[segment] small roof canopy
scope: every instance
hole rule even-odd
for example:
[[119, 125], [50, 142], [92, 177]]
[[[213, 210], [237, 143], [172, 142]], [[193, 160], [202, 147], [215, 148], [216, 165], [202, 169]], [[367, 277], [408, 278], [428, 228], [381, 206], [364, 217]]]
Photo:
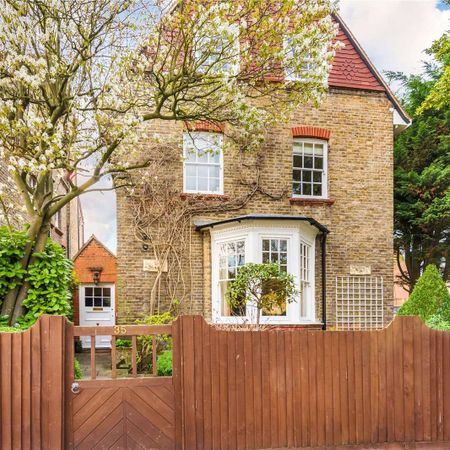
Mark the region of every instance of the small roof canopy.
[[316, 228], [321, 232], [328, 235], [329, 231], [328, 228], [321, 224], [313, 218], [303, 216], [299, 216], [271, 214], [251, 214], [247, 215], [238, 216], [233, 218], [225, 219], [217, 221], [195, 221], [194, 224], [196, 227], [196, 231], [201, 231], [205, 229], [212, 228], [216, 226], [236, 222], [241, 222], [251, 220], [280, 220], [301, 221], [305, 221]]

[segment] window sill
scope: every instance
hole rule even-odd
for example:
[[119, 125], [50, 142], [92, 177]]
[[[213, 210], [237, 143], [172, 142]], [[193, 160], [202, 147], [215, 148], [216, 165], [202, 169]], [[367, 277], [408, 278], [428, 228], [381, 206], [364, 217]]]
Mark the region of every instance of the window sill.
[[311, 198], [297, 197], [293, 197], [289, 199], [289, 201], [291, 205], [309, 206], [314, 206], [319, 205], [317, 206], [327, 205], [331, 206], [335, 203], [335, 199], [330, 198], [328, 199]]
[[179, 197], [183, 200], [193, 201], [197, 200], [204, 201], [227, 201], [229, 200], [229, 196], [222, 194], [215, 194], [193, 193], [181, 193]]

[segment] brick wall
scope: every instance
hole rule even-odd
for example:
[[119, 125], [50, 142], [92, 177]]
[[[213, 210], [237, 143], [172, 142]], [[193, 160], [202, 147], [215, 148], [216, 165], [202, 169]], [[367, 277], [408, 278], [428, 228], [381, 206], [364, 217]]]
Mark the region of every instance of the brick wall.
[[[372, 275], [384, 277], [386, 312], [391, 310], [393, 285], [392, 261], [393, 247], [393, 130], [391, 104], [383, 93], [372, 93], [348, 90], [331, 90], [327, 98], [318, 109], [306, 106], [296, 110], [289, 124], [272, 129], [266, 142], [260, 183], [268, 192], [279, 193], [286, 189], [288, 193], [278, 200], [257, 193], [243, 209], [201, 218], [215, 219], [253, 213], [301, 215], [312, 217], [329, 228], [327, 270], [327, 294], [329, 321], [334, 321], [335, 277], [349, 274], [350, 264], [371, 266]], [[304, 126], [320, 127], [330, 131], [328, 165], [328, 183], [329, 197], [335, 199], [334, 203], [290, 203], [292, 172], [292, 128]], [[143, 259], [147, 257], [135, 232], [129, 203], [124, 192], [117, 193], [118, 215], [118, 283], [119, 299], [126, 305], [129, 316], [138, 317], [147, 312], [152, 275], [142, 271]], [[210, 245], [208, 236], [193, 231], [191, 245], [192, 278], [190, 285], [189, 311], [201, 313], [208, 319], [211, 311], [210, 284]], [[149, 152], [152, 133], [158, 133], [164, 142], [181, 147], [183, 124], [152, 123], [143, 126], [140, 143], [143, 152]], [[242, 170], [237, 153], [230, 149], [224, 156], [224, 193], [230, 200], [246, 193], [249, 188], [239, 183], [237, 176]], [[179, 157], [172, 164], [170, 171], [181, 192], [182, 186], [182, 163]], [[317, 315], [320, 319], [320, 254], [316, 254], [316, 283]], [[125, 320], [125, 316], [119, 313], [119, 319]]]
[[[85, 283], [89, 284], [93, 283], [93, 274], [90, 268], [101, 268], [100, 283], [110, 283], [117, 284], [117, 261], [115, 256], [94, 237], [91, 237], [80, 251], [75, 257], [73, 264], [73, 270], [76, 275], [77, 281], [81, 284]], [[79, 325], [79, 287], [77, 286], [74, 291], [73, 299], [74, 323]], [[116, 301], [116, 315], [119, 308], [120, 310], [120, 305]]]

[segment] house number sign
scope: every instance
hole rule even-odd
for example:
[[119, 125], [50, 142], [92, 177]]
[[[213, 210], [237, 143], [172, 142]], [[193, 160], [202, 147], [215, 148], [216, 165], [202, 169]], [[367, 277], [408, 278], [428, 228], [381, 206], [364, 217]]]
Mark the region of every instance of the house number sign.
[[126, 327], [124, 326], [114, 326], [114, 334], [117, 335], [126, 335], [127, 331]]
[[371, 268], [370, 266], [356, 265], [350, 265], [350, 275], [371, 275]]

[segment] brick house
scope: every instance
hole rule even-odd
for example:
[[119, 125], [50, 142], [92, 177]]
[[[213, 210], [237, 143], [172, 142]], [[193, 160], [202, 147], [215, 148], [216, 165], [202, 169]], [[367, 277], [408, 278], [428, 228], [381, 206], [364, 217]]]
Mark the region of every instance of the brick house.
[[[329, 78], [329, 94], [319, 107], [304, 106], [293, 113], [289, 125], [281, 125], [270, 130], [259, 157], [243, 156], [233, 150], [221, 151], [227, 136], [221, 129], [206, 123], [154, 123], [143, 126], [140, 141], [143, 153], [150, 149], [149, 140], [155, 132], [174, 150], [171, 160], [168, 156], [159, 172], [169, 178], [167, 183], [159, 185], [160, 200], [166, 195], [167, 210], [156, 223], [149, 212], [145, 218], [139, 216], [147, 206], [151, 210], [151, 193], [142, 192], [140, 198], [133, 198], [123, 190], [117, 193], [118, 217], [118, 296], [121, 306], [126, 303], [126, 315], [119, 310], [118, 319], [124, 321], [166, 308], [174, 298], [180, 300], [184, 311], [201, 314], [214, 323], [237, 323], [254, 321], [254, 308], [250, 305], [243, 311], [231, 311], [225, 299], [225, 292], [238, 267], [246, 262], [275, 262], [294, 275], [300, 292], [299, 298], [276, 311], [265, 313], [262, 321], [267, 324], [309, 326], [335, 325], [341, 328], [363, 328], [378, 327], [390, 320], [393, 298], [393, 136], [409, 125], [410, 120], [345, 24], [337, 17], [340, 28], [338, 37], [346, 46], [338, 51]], [[164, 242], [180, 246], [181, 250], [174, 254], [164, 248]], [[173, 231], [169, 232], [170, 222], [182, 208], [191, 212], [174, 219]], [[212, 154], [201, 153], [202, 145], [217, 150]], [[249, 178], [258, 171], [258, 184]]]
[[[77, 282], [77, 286], [74, 291], [73, 296], [73, 303], [74, 323], [77, 325], [111, 325], [116, 323], [116, 307], [115, 296], [117, 280], [117, 271], [116, 256], [93, 235], [88, 240], [73, 258], [73, 269]], [[110, 343], [110, 337], [99, 337], [96, 347], [108, 347]], [[87, 342], [89, 345], [89, 338], [86, 338]]]

